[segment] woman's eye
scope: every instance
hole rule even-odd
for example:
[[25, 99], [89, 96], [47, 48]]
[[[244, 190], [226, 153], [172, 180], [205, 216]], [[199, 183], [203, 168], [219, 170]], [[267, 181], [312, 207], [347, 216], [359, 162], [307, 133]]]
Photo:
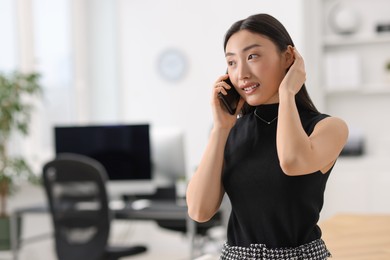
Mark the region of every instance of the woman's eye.
[[251, 54], [248, 56], [248, 60], [258, 57], [258, 55], [256, 54]]
[[227, 62], [228, 66], [233, 66], [234, 65], [234, 61], [229, 61]]

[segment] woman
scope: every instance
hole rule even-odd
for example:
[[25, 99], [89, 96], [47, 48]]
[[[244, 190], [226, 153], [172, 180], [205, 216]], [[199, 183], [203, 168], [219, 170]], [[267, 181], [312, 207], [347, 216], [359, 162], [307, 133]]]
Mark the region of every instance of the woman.
[[[346, 142], [348, 134], [348, 128], [343, 120], [323, 114], [317, 111], [306, 90], [304, 61], [294, 46], [293, 41], [284, 27], [279, 21], [267, 14], [258, 14], [237, 22], [229, 29], [225, 37], [224, 47], [228, 70], [227, 74], [219, 77], [213, 86], [212, 105], [214, 122], [207, 146], [198, 168], [190, 181], [187, 191], [187, 200], [190, 217], [199, 222], [206, 222], [218, 211], [225, 191], [233, 206], [228, 226], [227, 239], [222, 251], [221, 259], [327, 259], [330, 255], [321, 237], [321, 231], [317, 224], [323, 203], [323, 196], [327, 180], [338, 156]], [[227, 94], [226, 90], [231, 87], [224, 81], [229, 77], [241, 97], [236, 113], [232, 115], [228, 113], [219, 100], [218, 93]]]

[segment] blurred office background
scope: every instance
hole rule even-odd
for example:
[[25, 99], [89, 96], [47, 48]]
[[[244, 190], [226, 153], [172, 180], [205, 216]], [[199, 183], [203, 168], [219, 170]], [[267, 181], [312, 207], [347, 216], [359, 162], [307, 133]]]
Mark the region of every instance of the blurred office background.
[[[130, 124], [149, 123], [152, 129], [175, 129], [183, 133], [183, 175], [190, 178], [200, 159], [212, 124], [210, 101], [211, 87], [216, 78], [225, 72], [226, 66], [222, 45], [224, 34], [232, 23], [253, 14], [262, 12], [272, 14], [284, 24], [305, 60], [308, 77], [307, 84], [310, 95], [320, 111], [346, 119], [351, 131], [351, 136], [344, 156], [339, 159], [329, 180], [322, 217], [326, 219], [340, 212], [390, 213], [389, 193], [390, 123], [387, 118], [390, 113], [390, 72], [386, 70], [386, 64], [390, 62], [390, 2], [385, 0], [289, 0], [198, 1], [160, 0], [0, 0], [0, 71], [7, 72], [17, 69], [25, 72], [34, 71], [41, 73], [44, 90], [43, 98], [34, 101], [36, 108], [33, 114], [30, 135], [26, 138], [14, 136], [11, 147], [12, 152], [26, 156], [36, 172], [40, 173], [43, 164], [55, 156], [53, 129], [55, 125]], [[183, 235], [161, 230], [149, 223], [134, 221], [129, 224], [121, 222], [114, 229], [115, 239], [146, 242], [153, 246], [148, 256], [133, 259], [187, 259], [188, 241]], [[24, 183], [23, 189], [10, 199], [9, 209], [44, 200], [43, 191]], [[26, 246], [21, 253], [21, 259], [50, 259], [53, 255], [50, 240]], [[34, 233], [39, 230], [50, 230], [50, 220], [44, 216], [29, 217], [30, 225], [25, 225], [26, 232]]]

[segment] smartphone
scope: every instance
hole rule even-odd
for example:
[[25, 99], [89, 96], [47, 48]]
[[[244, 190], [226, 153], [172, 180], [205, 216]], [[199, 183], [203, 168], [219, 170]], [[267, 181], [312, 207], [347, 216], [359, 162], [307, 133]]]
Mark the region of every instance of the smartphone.
[[239, 93], [237, 92], [235, 88], [231, 82], [229, 78], [225, 80], [226, 83], [230, 85], [231, 88], [230, 89], [226, 89], [227, 95], [222, 94], [224, 93], [219, 93], [218, 96], [230, 114], [233, 115], [235, 114], [240, 97]]

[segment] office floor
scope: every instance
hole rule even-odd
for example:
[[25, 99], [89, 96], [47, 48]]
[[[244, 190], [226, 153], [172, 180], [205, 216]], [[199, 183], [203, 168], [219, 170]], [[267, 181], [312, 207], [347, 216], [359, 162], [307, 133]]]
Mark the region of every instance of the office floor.
[[[154, 221], [138, 221], [128, 220], [130, 221], [115, 220], [112, 224], [110, 242], [117, 245], [140, 244], [148, 247], [148, 251], [138, 256], [123, 258], [124, 260], [128, 259], [137, 260], [190, 260], [190, 246], [189, 239], [181, 233], [160, 228]], [[23, 223], [23, 237], [26, 238], [34, 237], [38, 235], [47, 235], [42, 239], [26, 243], [22, 248], [19, 255], [19, 260], [56, 260], [54, 250], [53, 241], [50, 237], [52, 230], [50, 217], [46, 214], [32, 214], [25, 217]], [[38, 187], [25, 185], [9, 200], [9, 210], [20, 207], [37, 204], [45, 202], [45, 198], [42, 190]], [[218, 255], [220, 248], [223, 243], [223, 238], [222, 231], [217, 228], [214, 232], [215, 241], [207, 243], [202, 252], [206, 254]], [[6, 252], [0, 252], [0, 259], [11, 259], [11, 255]], [[197, 251], [195, 253], [197, 257], [200, 253]], [[218, 259], [218, 257], [212, 257], [211, 259]]]

